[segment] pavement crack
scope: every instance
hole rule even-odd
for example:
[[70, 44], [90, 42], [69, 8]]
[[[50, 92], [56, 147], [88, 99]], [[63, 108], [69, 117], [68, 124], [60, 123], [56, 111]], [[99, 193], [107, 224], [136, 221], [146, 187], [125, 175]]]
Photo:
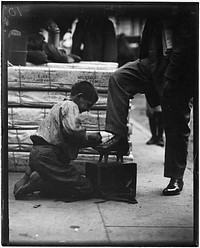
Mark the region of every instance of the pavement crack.
[[144, 226], [140, 225], [141, 226], [135, 225], [108, 225], [105, 227], [109, 228], [113, 228], [117, 227], [115, 228], [121, 227], [132, 228], [132, 227], [136, 228], [134, 227], [141, 228], [172, 228], [177, 229], [175, 228], [181, 229], [181, 228], [185, 229], [186, 228], [193, 229], [193, 227], [191, 226], [148, 226], [144, 225], [146, 226], [142, 225]]
[[105, 231], [108, 242], [111, 243], [111, 242], [107, 228], [107, 227], [104, 220], [101, 210], [99, 204], [97, 204], [97, 206], [99, 213], [101, 217], [101, 218]]

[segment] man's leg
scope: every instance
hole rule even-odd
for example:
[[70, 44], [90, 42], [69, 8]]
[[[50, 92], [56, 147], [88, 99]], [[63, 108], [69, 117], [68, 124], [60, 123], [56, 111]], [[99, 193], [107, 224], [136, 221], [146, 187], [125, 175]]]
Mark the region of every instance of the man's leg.
[[127, 138], [128, 134], [127, 120], [129, 109], [129, 100], [133, 98], [136, 93], [147, 93], [152, 86], [152, 80], [148, 58], [143, 60], [137, 60], [133, 62], [129, 62], [117, 70], [110, 78], [109, 82], [107, 104], [106, 121], [106, 125], [105, 130], [113, 134], [112, 138], [96, 147], [100, 154], [105, 156], [111, 151], [117, 151], [117, 157], [123, 159], [123, 155], [127, 154], [129, 147]]
[[135, 60], [137, 61], [127, 63], [115, 72], [111, 76], [109, 80], [108, 95], [107, 102], [106, 125], [106, 131], [126, 137], [128, 129], [127, 128], [127, 119], [129, 108], [129, 100], [133, 98], [136, 93], [144, 93], [150, 88], [151, 75], [148, 60]]
[[188, 141], [190, 133], [189, 123], [190, 119], [190, 110], [191, 112], [190, 98], [178, 93], [182, 91], [178, 88], [174, 91], [174, 95], [171, 97], [167, 97], [163, 96], [162, 103], [163, 112], [165, 127], [166, 140], [165, 157], [165, 161], [164, 176], [172, 179], [171, 180], [167, 188], [164, 189], [163, 194], [166, 195], [170, 195], [179, 194], [182, 189], [183, 185], [183, 181], [182, 181], [187, 162], [188, 146]]

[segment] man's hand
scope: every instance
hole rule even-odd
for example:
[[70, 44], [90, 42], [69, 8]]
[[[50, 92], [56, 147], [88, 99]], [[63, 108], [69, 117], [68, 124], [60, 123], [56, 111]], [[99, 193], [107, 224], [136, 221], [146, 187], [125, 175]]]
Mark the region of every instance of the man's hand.
[[173, 80], [166, 78], [164, 80], [163, 91], [163, 95], [166, 97], [173, 97], [175, 93], [176, 87], [177, 87], [176, 82], [173, 81]]
[[21, 36], [21, 31], [17, 30], [11, 30], [9, 33], [9, 37], [12, 36]]

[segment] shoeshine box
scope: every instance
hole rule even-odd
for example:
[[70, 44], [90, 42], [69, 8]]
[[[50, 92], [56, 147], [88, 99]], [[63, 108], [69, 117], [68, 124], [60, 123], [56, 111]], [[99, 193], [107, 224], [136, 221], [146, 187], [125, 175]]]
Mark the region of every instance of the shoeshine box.
[[137, 172], [137, 164], [132, 162], [124, 162], [126, 163], [115, 162], [107, 163], [97, 162], [95, 163], [86, 163], [85, 172], [86, 177], [90, 180], [93, 186], [94, 190], [97, 194], [98, 196], [98, 193], [103, 192], [111, 194], [124, 193], [131, 193], [135, 198], [136, 194]]

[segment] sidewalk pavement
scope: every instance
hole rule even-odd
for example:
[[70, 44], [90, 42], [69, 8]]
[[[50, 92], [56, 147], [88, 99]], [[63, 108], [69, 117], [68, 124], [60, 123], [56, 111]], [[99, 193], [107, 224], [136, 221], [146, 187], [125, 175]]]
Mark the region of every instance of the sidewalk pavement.
[[181, 195], [168, 197], [162, 195], [162, 191], [168, 183], [169, 179], [163, 177], [164, 165], [164, 148], [157, 146], [148, 146], [144, 143], [150, 138], [150, 133], [138, 123], [132, 120], [133, 126], [132, 141], [134, 160], [137, 164], [137, 198], [138, 204], [131, 204], [120, 202], [108, 201], [104, 203], [95, 203], [96, 199], [82, 201], [69, 203], [41, 199], [22, 201], [15, 201], [12, 193], [14, 183], [23, 175], [20, 173], [9, 173], [9, 240], [11, 245], [52, 245], [57, 246], [61, 245], [66, 246], [129, 246], [133, 247], [140, 246], [194, 246], [194, 238], [193, 175], [192, 170], [186, 169], [184, 179], [185, 185]]

